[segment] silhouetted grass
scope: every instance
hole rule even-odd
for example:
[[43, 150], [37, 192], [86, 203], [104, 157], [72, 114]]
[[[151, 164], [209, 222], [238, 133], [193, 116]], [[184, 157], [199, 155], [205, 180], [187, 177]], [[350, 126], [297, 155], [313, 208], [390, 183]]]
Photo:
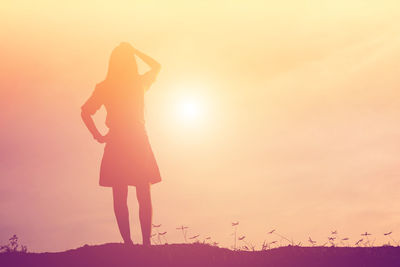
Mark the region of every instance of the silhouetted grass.
[[[352, 247], [348, 237], [341, 238], [336, 230], [331, 232], [327, 239], [318, 242], [309, 237], [310, 246], [300, 246], [301, 243], [288, 238], [274, 229], [265, 234], [272, 239], [280, 238], [281, 240], [264, 241], [259, 250], [243, 235], [235, 236], [238, 230], [239, 222], [233, 223], [235, 239], [231, 249], [218, 247], [218, 242], [212, 241], [210, 236], [204, 237], [202, 242], [199, 241], [200, 233], [189, 236], [190, 244], [168, 244], [166, 237], [167, 231], [159, 231], [161, 224], [153, 225], [154, 232], [152, 238], [153, 246], [147, 248], [140, 245], [127, 246], [121, 243], [115, 243], [91, 246], [86, 245], [77, 249], [54, 253], [28, 253], [26, 246], [18, 245], [18, 238], [15, 234], [9, 239], [9, 243], [0, 247], [4, 253], [0, 253], [0, 266], [90, 266], [186, 266], [297, 266], [301, 267], [326, 266], [397, 266], [400, 261], [400, 248], [397, 241], [392, 236], [392, 231], [381, 234], [387, 238], [388, 242], [379, 247], [373, 247], [374, 243], [369, 239], [374, 236], [368, 232], [361, 233], [359, 238]], [[396, 247], [392, 246], [390, 242], [395, 243]]]

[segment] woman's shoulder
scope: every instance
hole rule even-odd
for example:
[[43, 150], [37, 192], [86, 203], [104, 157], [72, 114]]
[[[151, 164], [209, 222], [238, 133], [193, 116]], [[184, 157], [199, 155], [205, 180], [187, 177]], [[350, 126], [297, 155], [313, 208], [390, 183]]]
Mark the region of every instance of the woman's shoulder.
[[100, 82], [95, 85], [95, 89], [103, 90], [106, 86], [106, 81], [104, 80]]
[[101, 95], [105, 93], [107, 86], [107, 85], [106, 81], [102, 81], [100, 82], [95, 85], [95, 89], [94, 90], [97, 94], [101, 94]]

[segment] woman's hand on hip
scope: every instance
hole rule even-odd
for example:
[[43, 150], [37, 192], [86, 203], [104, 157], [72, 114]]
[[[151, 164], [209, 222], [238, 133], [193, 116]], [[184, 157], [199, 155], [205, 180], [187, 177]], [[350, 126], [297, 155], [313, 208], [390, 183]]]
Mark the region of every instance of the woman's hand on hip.
[[104, 135], [98, 134], [100, 135], [96, 135], [95, 134], [94, 139], [100, 143], [104, 143], [107, 142], [108, 138], [108, 132], [107, 134], [103, 136]]

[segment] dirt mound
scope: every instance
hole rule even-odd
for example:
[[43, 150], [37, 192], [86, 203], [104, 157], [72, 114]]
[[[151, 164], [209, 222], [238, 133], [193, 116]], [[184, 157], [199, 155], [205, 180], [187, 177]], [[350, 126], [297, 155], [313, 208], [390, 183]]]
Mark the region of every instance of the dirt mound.
[[70, 267], [81, 266], [94, 266], [98, 267], [107, 266], [117, 267], [124, 266], [172, 266], [176, 267], [185, 266], [265, 266], [339, 266], [398, 266], [400, 259], [400, 247], [351, 248], [341, 247], [284, 247], [263, 251], [233, 251], [204, 244], [183, 244], [157, 245], [147, 248], [137, 245], [128, 248], [122, 244], [111, 243], [102, 245], [90, 246], [86, 245], [82, 247], [62, 252], [46, 253], [0, 253], [0, 266], [66, 266]]

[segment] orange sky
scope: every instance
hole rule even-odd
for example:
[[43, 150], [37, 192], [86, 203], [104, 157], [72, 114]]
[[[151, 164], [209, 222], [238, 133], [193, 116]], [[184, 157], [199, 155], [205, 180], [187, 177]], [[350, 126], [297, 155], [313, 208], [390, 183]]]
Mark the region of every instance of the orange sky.
[[[239, 232], [259, 246], [264, 239], [273, 240], [266, 232], [273, 229], [304, 244], [309, 236], [322, 243], [332, 229], [356, 241], [364, 231], [372, 232], [377, 243], [383, 243], [382, 232], [393, 230], [395, 239], [400, 239], [399, 187], [400, 183], [400, 98], [398, 76], [400, 69], [400, 5], [395, 1], [311, 1], [215, 1], [145, 1], [133, 4], [129, 1], [67, 1], [63, 4], [56, 1], [5, 1], [0, 10], [0, 79], [1, 107], [0, 208], [0, 243], [4, 243], [15, 232], [32, 251], [57, 251], [88, 244], [121, 241], [112, 210], [111, 189], [98, 187], [98, 174], [103, 147], [92, 139], [80, 118], [80, 107], [98, 83], [104, 78], [111, 50], [121, 41], [127, 41], [157, 59], [163, 67], [157, 81], [146, 96], [146, 115], [148, 132], [164, 181], [153, 186], [154, 223], [161, 223], [169, 242], [182, 242], [181, 234], [175, 228], [182, 224], [189, 226], [189, 235], [210, 236], [226, 248], [233, 243], [231, 221], [240, 220]], [[178, 106], [190, 98], [200, 99], [201, 113], [197, 120], [182, 120]], [[137, 207], [133, 188], [130, 198], [134, 243], [140, 240]], [[95, 117], [103, 132], [104, 108]]]

